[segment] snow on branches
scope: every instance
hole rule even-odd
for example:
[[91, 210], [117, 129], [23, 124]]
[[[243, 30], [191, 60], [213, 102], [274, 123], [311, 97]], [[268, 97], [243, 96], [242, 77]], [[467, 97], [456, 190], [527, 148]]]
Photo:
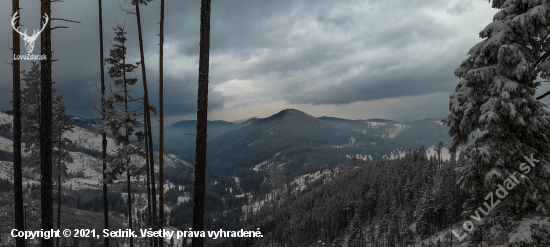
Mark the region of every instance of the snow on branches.
[[[449, 106], [450, 114], [442, 120], [450, 128], [449, 133], [453, 138], [451, 149], [471, 143], [474, 132], [481, 131], [485, 134], [465, 150], [470, 162], [459, 168], [461, 176], [458, 182], [463, 190], [471, 194], [471, 198], [466, 202], [464, 216], [470, 215], [475, 209], [483, 204], [485, 195], [512, 174], [519, 171], [519, 165], [525, 155], [532, 153], [541, 160], [550, 160], [550, 130], [549, 113], [544, 109], [545, 105], [538, 101], [534, 96], [541, 80], [550, 79], [550, 28], [550, 5], [544, 0], [533, 1], [515, 0], [501, 0], [492, 2], [494, 8], [500, 9], [493, 19], [479, 34], [483, 40], [470, 49], [467, 57], [455, 71], [455, 75], [462, 79], [450, 96]], [[522, 243], [541, 243], [548, 240], [540, 235], [549, 229], [542, 219], [549, 216], [550, 204], [550, 164], [542, 161], [526, 179], [527, 182], [514, 189], [501, 205], [488, 215], [488, 220], [481, 224], [477, 235], [482, 237], [497, 236], [508, 233], [510, 246], [518, 246]], [[525, 219], [537, 218], [543, 223], [526, 223]], [[478, 243], [480, 238], [470, 238], [469, 243]], [[520, 232], [529, 236], [519, 236]]]

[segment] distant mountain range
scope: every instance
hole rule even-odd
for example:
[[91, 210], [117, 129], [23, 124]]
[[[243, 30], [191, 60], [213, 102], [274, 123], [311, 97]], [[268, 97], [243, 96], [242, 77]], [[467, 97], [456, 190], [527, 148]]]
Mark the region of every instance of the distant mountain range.
[[[326, 116], [317, 118], [295, 109], [287, 109], [266, 118], [253, 118], [240, 123], [221, 121], [208, 121], [207, 167], [213, 171], [226, 172], [236, 169], [249, 169], [259, 171], [273, 165], [283, 166], [288, 171], [301, 171], [341, 162], [347, 158], [357, 158], [372, 161], [397, 158], [403, 155], [405, 151], [418, 149], [422, 147], [433, 151], [439, 140], [448, 146], [452, 140], [448, 135], [448, 128], [441, 123], [439, 119], [429, 119], [407, 122], [400, 122], [384, 119], [351, 120]], [[188, 120], [175, 123], [165, 129], [165, 153], [174, 153], [188, 164], [194, 164], [196, 120]], [[87, 119], [71, 116], [71, 124], [78, 127], [81, 133], [73, 135], [82, 148], [96, 150], [95, 141], [88, 140], [93, 134], [93, 127], [100, 119]], [[158, 147], [158, 126], [153, 129], [155, 147]], [[444, 149], [444, 158], [448, 157], [448, 151]]]
[[[441, 123], [439, 119], [429, 119], [407, 122], [400, 122], [384, 119], [351, 120], [326, 116], [317, 118], [295, 109], [287, 109], [266, 118], [253, 118], [241, 123], [235, 123], [223, 121], [208, 121], [208, 167], [215, 171], [228, 171], [241, 168], [259, 170], [273, 164], [282, 165], [288, 170], [295, 171], [341, 162], [347, 157], [353, 157], [372, 160], [378, 160], [396, 158], [408, 150], [418, 149], [423, 146], [427, 149], [435, 147], [440, 140], [446, 145], [450, 144], [451, 139], [448, 135], [448, 128]], [[172, 150], [184, 156], [186, 160], [194, 160], [194, 153], [196, 120], [178, 122], [166, 128], [165, 145], [167, 149]], [[449, 152], [445, 150], [447, 158]]]

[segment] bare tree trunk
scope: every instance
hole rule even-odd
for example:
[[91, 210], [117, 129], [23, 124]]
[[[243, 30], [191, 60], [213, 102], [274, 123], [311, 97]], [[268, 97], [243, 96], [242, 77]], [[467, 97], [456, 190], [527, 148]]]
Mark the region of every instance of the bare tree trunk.
[[275, 217], [274, 219], [275, 211], [275, 193], [276, 192], [272, 191], [272, 217], [273, 227], [273, 231], [271, 235], [271, 247], [274, 247], [274, 237], [275, 221]]
[[[126, 160], [127, 164], [127, 185], [128, 199], [127, 197], [128, 203], [128, 212], [129, 228], [131, 231], [132, 227], [132, 221], [131, 192], [131, 186], [130, 175], [129, 164], [130, 160], [128, 159]], [[128, 113], [128, 92], [126, 80], [126, 68], [124, 68], [123, 71], [124, 96], [125, 109], [125, 113]], [[129, 131], [128, 126], [126, 120], [125, 123], [125, 144], [128, 145], [129, 143], [129, 137], [128, 133]], [[133, 239], [134, 238], [130, 237], [130, 247], [133, 247]], [[125, 62], [125, 54], [123, 57], [123, 64], [127, 64]], [[124, 44], [124, 40], [122, 44], [125, 48]]]
[[[164, 185], [163, 166], [164, 162], [163, 158], [164, 150], [164, 134], [163, 99], [163, 55], [164, 33], [164, 0], [161, 0], [160, 30], [159, 34], [160, 40], [159, 47], [159, 115], [160, 119], [159, 142], [159, 217], [160, 227], [163, 228], [165, 223], [164, 208]], [[164, 242], [163, 238], [159, 236], [159, 246], [163, 246]]]
[[[131, 187], [130, 176], [130, 172], [131, 171], [127, 170], [127, 186], [128, 198], [127, 196], [128, 204], [128, 211], [129, 227], [130, 231], [132, 228], [132, 217], [131, 196]], [[129, 237], [130, 243], [130, 247], [133, 247], [133, 237]]]
[[[147, 183], [147, 199], [148, 207], [147, 205], [148, 221], [148, 227], [152, 227], [152, 220], [151, 199], [151, 193], [150, 178], [149, 159], [148, 160], [149, 154], [148, 147], [147, 128], [145, 127], [147, 124], [147, 120], [148, 119], [144, 118], [144, 122], [145, 140], [145, 146], [146, 158], [145, 156], [146, 163]], [[152, 239], [150, 239], [150, 246], [152, 246]]]
[[[13, 147], [14, 169], [14, 195], [15, 227], [19, 232], [24, 230], [24, 223], [22, 177], [21, 133], [21, 101], [20, 78], [20, 60], [13, 60], [13, 130]], [[20, 41], [19, 34], [14, 30], [12, 30], [13, 50], [13, 56], [17, 58], [20, 54]], [[19, 0], [12, 0], [12, 13], [13, 15], [20, 10]], [[25, 247], [25, 240], [22, 238], [16, 238], [16, 247]], [[15, 20], [15, 27], [19, 29], [20, 17], [20, 12], [19, 14], [19, 18]]]
[[[101, 104], [102, 120], [105, 121], [105, 111], [104, 107], [103, 102], [105, 95], [104, 65], [103, 44], [103, 39], [102, 16], [102, 0], [98, 0], [99, 6], [99, 22], [100, 44], [100, 56], [101, 90]], [[104, 229], [108, 229], [108, 199], [107, 186], [106, 179], [107, 181], [106, 168], [106, 150], [107, 146], [106, 133], [102, 133], [102, 161], [103, 183], [103, 195], [104, 217]], [[109, 238], [105, 236], [104, 241], [104, 246], [107, 247], [109, 246]]]
[[[41, 168], [41, 215], [42, 217], [41, 228], [46, 231], [53, 229], [52, 177], [52, 88], [51, 65], [52, 61], [51, 44], [51, 22], [42, 23], [44, 15], [51, 16], [51, 0], [41, 0], [41, 16], [40, 20], [41, 26], [45, 25], [44, 31], [41, 34], [41, 54], [45, 55], [46, 59], [41, 61], [41, 118], [39, 127], [40, 131], [40, 146]], [[53, 247], [53, 241], [50, 237], [49, 239], [42, 238], [42, 247]]]
[[[207, 132], [208, 89], [209, 60], [210, 38], [210, 26], [211, 0], [201, 0], [200, 40], [199, 75], [198, 81], [199, 85], [198, 90], [197, 127], [196, 144], [195, 179], [194, 188], [193, 226], [193, 231], [202, 231], [204, 227], [204, 210], [205, 188], [205, 168], [206, 164]], [[203, 238], [193, 236], [192, 247], [203, 247]]]
[[[142, 75], [144, 94], [144, 100], [145, 118], [147, 119], [147, 123], [146, 127], [148, 131], [149, 144], [148, 146], [149, 154], [149, 158], [151, 173], [151, 182], [152, 204], [152, 213], [153, 229], [157, 230], [158, 226], [156, 210], [156, 195], [155, 184], [154, 161], [153, 142], [151, 130], [151, 120], [150, 115], [148, 95], [146, 77], [146, 69], [144, 55], [143, 41], [142, 36], [139, 3], [136, 3], [136, 13], [138, 28], [139, 43], [140, 49], [141, 61]], [[152, 240], [155, 247], [158, 246], [158, 242], [156, 240]]]

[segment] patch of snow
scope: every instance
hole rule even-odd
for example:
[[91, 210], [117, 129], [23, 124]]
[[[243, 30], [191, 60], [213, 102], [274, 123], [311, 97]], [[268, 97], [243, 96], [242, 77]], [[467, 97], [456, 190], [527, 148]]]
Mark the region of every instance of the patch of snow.
[[182, 203], [187, 202], [191, 199], [190, 196], [178, 196], [177, 203], [178, 205]]
[[255, 166], [251, 169], [254, 170], [256, 172], [257, 172], [261, 171], [260, 167], [265, 164], [267, 164], [267, 161], [265, 161]]
[[385, 125], [386, 125], [386, 123], [374, 122], [366, 121], [367, 125], [368, 123], [369, 128], [371, 128], [376, 129], [381, 127]]
[[13, 144], [12, 140], [8, 139], [4, 137], [0, 136], [0, 150], [2, 150], [8, 152], [13, 153]]
[[405, 129], [409, 128], [409, 126], [401, 124], [393, 124], [394, 128], [390, 128], [385, 130], [385, 135], [384, 133], [381, 137], [385, 139], [390, 139], [394, 138], [401, 132]]
[[5, 113], [4, 112], [0, 112], [0, 124], [7, 123], [11, 123], [13, 120], [13, 116]]
[[356, 141], [354, 137], [351, 137], [348, 143], [349, 144], [339, 145], [332, 145], [331, 147], [338, 149], [340, 149], [346, 147], [352, 146], [354, 145]]
[[[448, 148], [444, 147], [443, 147], [441, 152], [441, 156], [442, 160], [450, 160], [450, 156], [451, 156]], [[434, 144], [427, 149], [427, 153], [432, 153], [435, 155], [437, 154], [436, 149]], [[460, 154], [460, 151], [457, 151], [456, 153], [456, 157], [458, 158]]]
[[354, 158], [359, 159], [366, 161], [368, 160], [371, 161], [373, 160], [371, 155], [356, 154], [355, 156], [350, 155], [346, 155], [346, 158], [350, 159]]

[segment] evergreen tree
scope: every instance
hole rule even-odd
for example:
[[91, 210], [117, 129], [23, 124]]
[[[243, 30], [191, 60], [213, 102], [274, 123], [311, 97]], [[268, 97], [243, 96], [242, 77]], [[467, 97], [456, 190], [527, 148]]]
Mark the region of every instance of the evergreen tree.
[[36, 62], [32, 62], [32, 65], [30, 71], [22, 71], [22, 79], [24, 82], [25, 88], [21, 91], [22, 97], [22, 143], [26, 145], [24, 150], [27, 155], [26, 159], [26, 163], [36, 167], [40, 164], [40, 146], [39, 133], [40, 111], [40, 64]]
[[[22, 97], [22, 143], [25, 144], [25, 153], [29, 155], [26, 158], [26, 163], [37, 167], [40, 163], [40, 145], [39, 134], [40, 112], [40, 93], [41, 89], [40, 80], [40, 66], [37, 62], [32, 62], [31, 70], [22, 72], [25, 88], [21, 91]], [[72, 131], [72, 127], [69, 122], [70, 118], [65, 114], [66, 106], [63, 101], [63, 95], [56, 96], [57, 90], [52, 88], [52, 143], [56, 148], [52, 153], [53, 161], [60, 158], [64, 162], [72, 162], [69, 154], [65, 149], [72, 144], [68, 138], [64, 138], [63, 134], [68, 131]], [[58, 168], [54, 167], [53, 170], [55, 173]]]
[[[111, 160], [111, 167], [108, 169], [113, 172], [109, 177], [114, 178], [121, 172], [126, 172], [128, 200], [128, 213], [129, 229], [132, 229], [132, 211], [131, 206], [132, 202], [131, 183], [130, 181], [131, 173], [138, 173], [142, 170], [130, 161], [133, 155], [143, 154], [138, 147], [130, 144], [129, 136], [134, 134], [135, 128], [139, 128], [139, 123], [135, 112], [128, 109], [128, 103], [137, 101], [128, 94], [131, 90], [127, 87], [135, 85], [137, 78], [127, 78], [126, 74], [136, 69], [138, 64], [126, 64], [126, 33], [123, 26], [119, 25], [112, 29], [115, 33], [113, 48], [110, 52], [110, 57], [105, 60], [110, 66], [108, 73], [111, 78], [115, 79], [115, 88], [120, 89], [106, 100], [113, 103], [109, 104], [108, 112], [105, 113], [106, 117], [99, 126], [107, 128], [112, 132], [117, 145], [115, 154]], [[123, 110], [115, 110], [113, 106], [117, 103], [123, 106]], [[130, 246], [133, 247], [133, 238], [130, 238]]]
[[[535, 157], [535, 159], [549, 160], [550, 124], [548, 120], [549, 113], [542, 108], [546, 107], [534, 97], [536, 90], [540, 85], [540, 79], [550, 80], [549, 42], [550, 26], [550, 7], [545, 0], [530, 1], [516, 0], [494, 0], [491, 6], [500, 10], [494, 17], [492, 22], [480, 32], [481, 41], [468, 52], [469, 56], [455, 71], [455, 75], [462, 79], [450, 97], [450, 114], [442, 121], [451, 128], [449, 132], [453, 139], [450, 151], [455, 151], [458, 146], [468, 144], [471, 136], [477, 130], [487, 132], [466, 150], [468, 162], [460, 168], [461, 173], [459, 181], [463, 189], [471, 195], [465, 204], [464, 217], [479, 214], [481, 206], [486, 211], [484, 204], [486, 196], [494, 191], [507, 179], [514, 175], [521, 180], [519, 184], [508, 187], [508, 195], [501, 199], [500, 204], [489, 213], [482, 222], [475, 221], [474, 235], [482, 231], [484, 239], [504, 235], [509, 236], [509, 245], [516, 246], [527, 244], [531, 246], [550, 242], [550, 224], [549, 220], [550, 200], [550, 166], [544, 162], [538, 163], [527, 175], [520, 171], [521, 163], [527, 163], [524, 157]], [[468, 238], [469, 243], [476, 243], [475, 238]]]
[[[26, 158], [27, 163], [36, 167], [40, 164], [40, 143], [39, 134], [40, 110], [40, 68], [38, 63], [33, 62], [30, 72], [22, 71], [23, 79], [26, 87], [22, 91], [22, 141], [25, 145], [25, 152], [29, 155]], [[66, 162], [72, 162], [71, 154], [65, 150], [73, 143], [67, 138], [63, 137], [63, 134], [68, 131], [72, 131], [73, 126], [69, 122], [70, 118], [65, 114], [66, 105], [63, 103], [63, 95], [55, 96], [56, 92], [55, 88], [52, 88], [52, 123], [52, 144], [54, 148], [52, 151], [52, 162], [56, 164], [52, 169], [52, 177], [56, 178], [57, 190], [58, 197], [57, 200], [58, 205], [57, 212], [57, 228], [60, 229], [61, 206], [61, 197], [62, 177], [67, 177], [67, 171]]]

